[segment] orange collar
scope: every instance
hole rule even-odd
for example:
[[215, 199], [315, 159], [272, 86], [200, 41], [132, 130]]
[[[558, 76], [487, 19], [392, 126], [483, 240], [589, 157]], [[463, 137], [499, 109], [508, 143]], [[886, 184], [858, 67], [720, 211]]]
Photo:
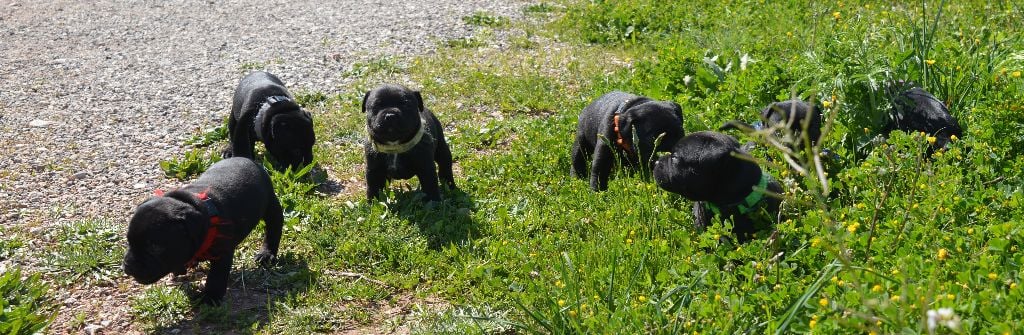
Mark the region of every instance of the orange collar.
[[620, 131], [619, 120], [619, 114], [615, 113], [614, 118], [613, 117], [614, 131], [616, 135], [616, 144], [627, 153], [632, 153], [631, 147], [623, 137]]
[[[197, 198], [202, 201], [209, 217], [209, 224], [202, 243], [194, 255], [185, 265], [186, 268], [194, 268], [200, 262], [218, 259], [213, 255], [209, 253], [211, 249], [218, 238], [228, 237], [219, 233], [219, 227], [228, 224], [219, 217], [219, 212], [208, 196], [206, 190], [196, 194]], [[165, 194], [163, 190], [157, 190], [153, 192], [155, 196], [161, 197]]]

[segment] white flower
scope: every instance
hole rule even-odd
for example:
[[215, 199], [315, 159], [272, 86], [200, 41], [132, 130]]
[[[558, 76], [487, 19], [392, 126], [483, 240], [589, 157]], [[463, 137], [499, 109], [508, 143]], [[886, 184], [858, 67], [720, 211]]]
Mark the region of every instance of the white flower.
[[748, 64], [754, 62], [754, 60], [748, 55], [750, 54], [744, 54], [740, 59], [740, 69], [742, 70], [746, 70]]
[[941, 308], [937, 310], [927, 310], [927, 323], [929, 331], [932, 332], [940, 325], [953, 330], [959, 330], [960, 319], [951, 308]]
[[688, 86], [691, 84], [693, 77], [689, 75], [687, 75], [683, 77], [684, 85]]

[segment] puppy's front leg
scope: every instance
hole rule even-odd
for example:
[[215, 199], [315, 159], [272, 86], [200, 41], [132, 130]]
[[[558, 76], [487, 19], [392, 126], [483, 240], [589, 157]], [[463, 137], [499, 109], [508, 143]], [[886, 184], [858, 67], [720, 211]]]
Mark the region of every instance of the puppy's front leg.
[[372, 154], [368, 152], [366, 154], [366, 168], [365, 175], [367, 187], [367, 199], [370, 200], [379, 199], [382, 191], [386, 185], [387, 179], [387, 168], [384, 161], [384, 155], [380, 154]]
[[201, 302], [208, 305], [219, 305], [225, 295], [233, 260], [233, 250], [219, 259], [211, 261], [210, 268], [206, 281]]
[[230, 149], [233, 157], [244, 157], [252, 159], [254, 158], [254, 151], [255, 139], [250, 136], [250, 130], [243, 127], [245, 123], [240, 121], [240, 124], [236, 125], [234, 132], [230, 134]]
[[597, 191], [602, 191], [606, 190], [613, 163], [614, 155], [609, 144], [605, 143], [603, 139], [599, 139], [594, 151], [591, 173], [590, 184], [592, 190]]
[[582, 141], [581, 136], [577, 135], [571, 150], [572, 164], [572, 175], [577, 178], [585, 178], [587, 175], [587, 159], [589, 155], [582, 146]]
[[428, 159], [417, 160], [418, 164], [417, 169], [417, 176], [428, 201], [441, 201], [442, 199], [439, 184], [437, 171], [434, 162]]
[[269, 205], [264, 214], [263, 218], [265, 225], [265, 235], [262, 250], [256, 255], [256, 262], [265, 267], [275, 260], [279, 249], [279, 245], [282, 234], [283, 226], [283, 210], [277, 197], [272, 195]]
[[712, 213], [708, 210], [703, 202], [698, 201], [693, 203], [693, 222], [696, 229], [698, 233], [703, 232], [711, 223], [711, 219]]

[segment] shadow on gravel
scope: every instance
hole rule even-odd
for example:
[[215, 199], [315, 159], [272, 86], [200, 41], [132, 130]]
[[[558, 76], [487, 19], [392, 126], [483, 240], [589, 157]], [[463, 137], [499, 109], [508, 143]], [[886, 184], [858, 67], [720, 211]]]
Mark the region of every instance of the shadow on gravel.
[[448, 244], [458, 244], [467, 240], [480, 236], [479, 225], [470, 215], [477, 209], [471, 196], [460, 189], [444, 191], [444, 200], [435, 204], [428, 204], [423, 201], [424, 194], [420, 191], [396, 193], [396, 207], [393, 212], [404, 219], [417, 225], [421, 234], [427, 237], [429, 248], [436, 250]]
[[[285, 253], [280, 256], [275, 265], [265, 269], [254, 266], [233, 272], [232, 279], [223, 303], [219, 306], [194, 305], [190, 317], [173, 324], [156, 329], [153, 333], [158, 334], [251, 334], [259, 331], [253, 324], [264, 325], [268, 324], [270, 311], [276, 301], [304, 292], [315, 279], [315, 274], [310, 271], [306, 262], [293, 253]], [[193, 296], [193, 302], [199, 293], [199, 289], [191, 286], [190, 281], [182, 284], [183, 288]], [[200, 276], [205, 279], [205, 272]]]

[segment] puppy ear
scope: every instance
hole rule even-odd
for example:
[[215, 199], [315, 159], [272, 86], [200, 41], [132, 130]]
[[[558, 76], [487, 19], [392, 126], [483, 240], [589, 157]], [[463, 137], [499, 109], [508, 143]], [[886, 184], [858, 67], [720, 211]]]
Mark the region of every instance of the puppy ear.
[[366, 106], [367, 100], [372, 90], [371, 91], [367, 91], [364, 95], [362, 102], [361, 109], [363, 113], [366, 113]]
[[418, 106], [419, 111], [423, 111], [425, 109], [423, 99], [420, 91], [413, 91], [413, 94], [416, 100], [417, 108]]

